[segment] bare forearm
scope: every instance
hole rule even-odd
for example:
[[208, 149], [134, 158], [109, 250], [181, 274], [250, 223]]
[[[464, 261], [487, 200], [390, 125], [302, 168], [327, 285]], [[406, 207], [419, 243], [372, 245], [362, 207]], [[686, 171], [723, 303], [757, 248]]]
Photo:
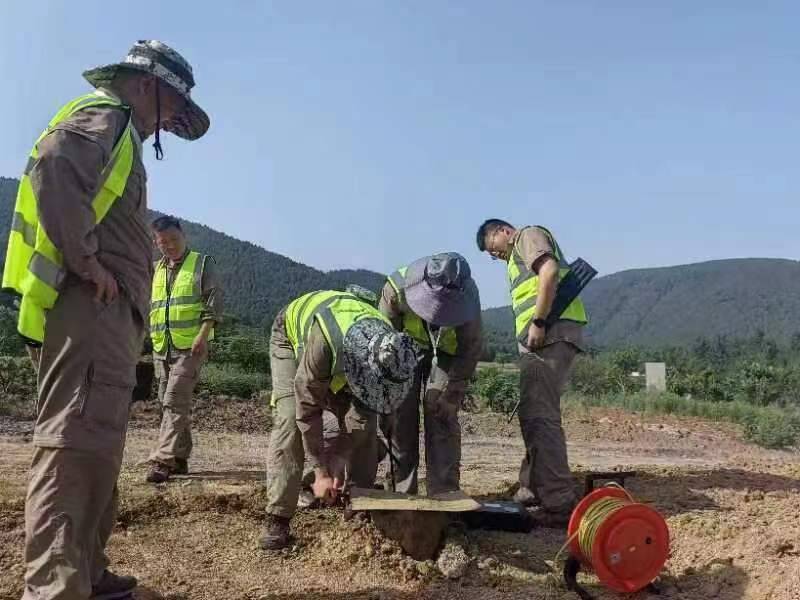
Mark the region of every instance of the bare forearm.
[[214, 320], [206, 320], [202, 322], [199, 334], [203, 339], [208, 340], [208, 339], [215, 324]]

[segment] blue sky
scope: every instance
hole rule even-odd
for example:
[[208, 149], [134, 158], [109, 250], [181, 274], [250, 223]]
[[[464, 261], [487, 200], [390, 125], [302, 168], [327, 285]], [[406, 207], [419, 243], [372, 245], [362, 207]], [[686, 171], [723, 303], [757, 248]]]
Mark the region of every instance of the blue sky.
[[166, 159], [158, 164], [147, 151], [151, 207], [195, 220], [319, 268], [358, 267], [387, 271], [423, 255], [448, 249], [462, 252], [471, 262], [486, 307], [507, 302], [502, 266], [477, 253], [473, 232], [484, 218], [498, 216], [519, 224], [548, 224], [569, 256], [584, 256], [603, 273], [727, 257], [760, 256], [798, 258], [800, 101], [800, 6], [791, 2], [368, 2], [173, 2], [108, 3], [93, 1], [5, 3], [0, 8], [0, 72], [5, 80], [0, 100], [0, 175], [18, 176], [34, 138], [62, 103], [87, 89], [79, 74], [86, 68], [119, 60], [137, 38], [160, 38], [182, 52], [195, 67], [195, 97], [211, 113], [212, 129], [200, 142], [186, 143], [168, 135], [164, 141]]

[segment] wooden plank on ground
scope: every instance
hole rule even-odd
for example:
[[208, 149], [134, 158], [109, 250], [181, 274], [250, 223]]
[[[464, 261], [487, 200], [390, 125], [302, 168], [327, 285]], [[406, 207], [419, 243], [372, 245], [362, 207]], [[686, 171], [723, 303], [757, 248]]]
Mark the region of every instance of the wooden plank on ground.
[[358, 488], [351, 488], [350, 493], [351, 506], [353, 510], [396, 510], [446, 512], [465, 512], [479, 509], [481, 505], [462, 491], [454, 491], [432, 496], [415, 496], [389, 491]]

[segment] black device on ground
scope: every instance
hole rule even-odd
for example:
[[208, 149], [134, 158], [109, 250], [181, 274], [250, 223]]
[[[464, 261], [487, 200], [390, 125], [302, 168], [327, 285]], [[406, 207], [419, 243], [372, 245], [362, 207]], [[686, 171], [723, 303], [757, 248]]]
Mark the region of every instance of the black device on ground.
[[526, 533], [531, 531], [534, 526], [532, 518], [523, 505], [512, 501], [496, 500], [480, 501], [481, 507], [477, 510], [461, 513], [460, 517], [470, 529], [484, 529]]

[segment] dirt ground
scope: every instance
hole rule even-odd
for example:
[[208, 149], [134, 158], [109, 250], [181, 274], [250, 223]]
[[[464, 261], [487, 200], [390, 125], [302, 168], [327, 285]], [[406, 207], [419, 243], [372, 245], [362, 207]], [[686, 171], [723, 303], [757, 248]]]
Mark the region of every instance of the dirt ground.
[[[157, 487], [144, 483], [146, 455], [156, 436], [157, 412], [138, 407], [131, 427], [120, 486], [123, 500], [117, 530], [108, 548], [115, 570], [138, 576], [141, 585], [135, 597], [141, 600], [282, 599], [361, 598], [376, 600], [424, 598], [559, 600], [578, 597], [562, 588], [550, 573], [550, 564], [564, 541], [564, 532], [540, 528], [529, 534], [470, 531], [467, 538], [471, 565], [462, 579], [445, 579], [431, 562], [418, 562], [403, 556], [396, 544], [387, 540], [366, 520], [344, 521], [336, 510], [301, 511], [294, 520], [297, 545], [282, 553], [265, 553], [256, 548], [264, 507], [264, 464], [267, 416], [251, 404], [229, 401], [221, 412], [211, 401], [199, 406], [192, 474]], [[678, 418], [641, 416], [605, 409], [568, 411], [565, 421], [577, 486], [589, 469], [637, 469], [640, 475], [627, 485], [636, 498], [652, 503], [667, 519], [672, 537], [671, 557], [659, 582], [661, 596], [643, 592], [626, 598], [745, 599], [800, 600], [800, 454], [765, 450], [743, 442], [737, 428]], [[0, 599], [18, 599], [21, 594], [25, 475], [30, 455], [29, 424], [0, 422]], [[463, 488], [473, 496], [503, 496], [513, 490], [522, 449], [517, 427], [496, 415], [463, 415]], [[598, 599], [620, 598], [599, 586], [593, 575], [581, 579]]]

